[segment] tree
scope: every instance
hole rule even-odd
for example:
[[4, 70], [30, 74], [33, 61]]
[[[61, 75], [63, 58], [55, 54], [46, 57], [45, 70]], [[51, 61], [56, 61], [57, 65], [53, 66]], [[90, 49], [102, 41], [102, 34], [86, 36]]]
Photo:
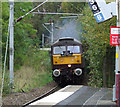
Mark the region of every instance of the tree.
[[[24, 19], [22, 20], [24, 21], [18, 22], [19, 23], [15, 24], [14, 29], [15, 33], [14, 34], [14, 42], [15, 62], [14, 61], [15, 65], [15, 68], [18, 67], [23, 64], [24, 59], [24, 55], [26, 55], [27, 51], [29, 48], [29, 47], [33, 46], [33, 38], [36, 37], [36, 31], [37, 30], [33, 29], [33, 25], [29, 22], [31, 22], [31, 15], [30, 15]], [[3, 56], [4, 58], [5, 48], [6, 38], [8, 34], [8, 30], [9, 16], [9, 3], [5, 2], [3, 3], [2, 4], [2, 40], [3, 48], [2, 48]], [[27, 11], [26, 12], [32, 9], [32, 3], [21, 3], [15, 2], [15, 7], [14, 18], [15, 20], [26, 13], [23, 12]]]
[[[79, 17], [78, 21], [80, 26], [79, 27], [83, 26], [82, 27], [82, 31], [80, 35], [84, 36], [83, 37], [83, 45], [87, 46], [88, 47], [86, 53], [87, 54], [86, 58], [89, 62], [89, 66], [88, 67], [90, 70], [90, 77], [89, 84], [94, 86], [97, 87], [97, 86], [101, 87], [103, 84], [103, 80], [104, 82], [104, 87], [107, 83], [106, 84], [107, 79], [107, 73], [105, 72], [108, 72], [107, 66], [108, 66], [108, 59], [109, 57], [109, 60], [111, 55], [112, 61], [114, 58], [114, 53], [111, 53], [110, 56], [108, 57], [109, 52], [110, 54], [110, 50], [114, 50], [114, 47], [109, 45], [110, 43], [110, 26], [115, 26], [116, 22], [116, 17], [114, 17], [111, 19], [102, 23], [98, 24], [95, 19], [91, 11], [90, 7], [86, 4], [86, 6], [84, 8], [83, 14], [85, 14], [85, 16], [81, 17]], [[112, 71], [109, 70], [109, 72], [113, 72], [112, 74], [114, 73], [113, 68], [114, 70], [114, 66], [111, 65], [112, 68], [111, 69]], [[105, 63], [106, 65], [104, 65]], [[105, 80], [106, 78], [106, 82]], [[109, 86], [111, 86], [110, 84]]]

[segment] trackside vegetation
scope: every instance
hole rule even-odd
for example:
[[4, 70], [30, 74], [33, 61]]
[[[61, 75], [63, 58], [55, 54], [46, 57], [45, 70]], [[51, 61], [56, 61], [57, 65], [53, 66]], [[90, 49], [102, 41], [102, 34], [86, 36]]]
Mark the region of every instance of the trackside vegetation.
[[[80, 16], [76, 19], [78, 23], [78, 27], [77, 29], [82, 42], [84, 47], [84, 53], [86, 60], [86, 67], [85, 69], [89, 78], [88, 85], [96, 87], [112, 87], [112, 86], [114, 82], [114, 68], [115, 58], [114, 54], [115, 52], [115, 48], [114, 46], [110, 46], [110, 26], [116, 26], [116, 16], [111, 19], [102, 23], [98, 24], [95, 19], [87, 3], [79, 2], [80, 3], [68, 2], [58, 2], [52, 3], [54, 2], [48, 2], [39, 8], [39, 11], [50, 12], [76, 13], [83, 13], [83, 16]], [[50, 20], [54, 20], [54, 22], [56, 22], [63, 19], [59, 19], [60, 15], [36, 15], [30, 14], [27, 16], [22, 20], [14, 25], [14, 80], [14, 92], [25, 92], [31, 90], [29, 89], [40, 87], [51, 81], [52, 81], [50, 58], [49, 52], [47, 51], [41, 51], [40, 49], [42, 42], [41, 43], [43, 33], [46, 35], [50, 35], [42, 25], [43, 23], [50, 22]], [[9, 3], [5, 2], [2, 2], [2, 66], [4, 62], [5, 49], [7, 36], [8, 34], [9, 12]], [[18, 19], [21, 15], [22, 16], [29, 11], [35, 7], [40, 3], [36, 2], [15, 2], [14, 16], [14, 20]], [[9, 94], [9, 50], [8, 53], [6, 66], [6, 69], [4, 87], [4, 96], [8, 94]], [[47, 47], [50, 47], [49, 43]], [[61, 15], [64, 16], [66, 15]]]
[[[37, 38], [40, 36], [37, 36], [37, 29], [35, 29], [34, 25], [32, 22], [32, 15], [28, 15], [28, 17], [25, 17], [22, 21], [15, 24], [14, 29], [14, 71], [14, 92], [25, 92], [31, 90], [29, 89], [40, 87], [51, 81], [52, 81], [51, 73], [51, 69], [50, 58], [49, 52], [45, 51], [40, 51], [40, 48], [41, 38]], [[8, 33], [9, 12], [9, 3], [5, 2], [3, 2], [2, 5], [2, 56], [3, 54], [2, 59], [4, 61], [5, 48], [6, 44], [6, 40]], [[15, 11], [14, 16], [15, 20], [29, 11], [34, 7], [33, 4], [34, 3], [17, 3], [16, 1], [15, 6]], [[5, 77], [4, 88], [3, 93], [4, 91], [3, 95], [9, 94], [9, 56], [7, 56], [6, 70]], [[23, 10], [24, 8], [24, 12]]]
[[[31, 48], [26, 56], [24, 56], [25, 60], [23, 65], [18, 69], [15, 69], [14, 72], [14, 92], [27, 92], [31, 89], [41, 87], [48, 83], [49, 82], [53, 81], [52, 80], [51, 67], [49, 53], [47, 51], [33, 50]], [[9, 71], [6, 71], [4, 87], [4, 95], [9, 94]]]
[[110, 46], [110, 27], [112, 26], [116, 26], [116, 17], [113, 17], [113, 18], [106, 21], [98, 24], [95, 19], [92, 12], [91, 13], [90, 7], [86, 4], [84, 8], [82, 13], [86, 15], [82, 17], [79, 17], [78, 22], [80, 22], [79, 27], [80, 29], [82, 24], [82, 27], [80, 35], [82, 35], [82, 41], [84, 48], [85, 53], [85, 57], [88, 62], [87, 63], [87, 67], [89, 70], [89, 80], [88, 84], [92, 86], [99, 87], [103, 87], [101, 86], [108, 87], [112, 87], [112, 86], [114, 83], [114, 73], [115, 65], [114, 67], [115, 61], [115, 48], [114, 46]]

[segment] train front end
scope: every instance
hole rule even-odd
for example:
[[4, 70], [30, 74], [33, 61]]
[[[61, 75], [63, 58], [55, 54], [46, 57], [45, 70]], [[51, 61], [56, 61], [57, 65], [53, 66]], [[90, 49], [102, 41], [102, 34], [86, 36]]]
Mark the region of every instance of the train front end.
[[60, 39], [52, 45], [51, 49], [51, 53], [52, 67], [53, 73], [52, 71], [53, 79], [59, 84], [66, 84], [73, 83], [71, 84], [77, 83], [77, 84], [81, 83], [81, 80], [84, 73], [83, 69], [84, 67], [84, 61], [82, 55], [82, 44], [78, 41], [72, 38], [63, 38], [61, 39]]

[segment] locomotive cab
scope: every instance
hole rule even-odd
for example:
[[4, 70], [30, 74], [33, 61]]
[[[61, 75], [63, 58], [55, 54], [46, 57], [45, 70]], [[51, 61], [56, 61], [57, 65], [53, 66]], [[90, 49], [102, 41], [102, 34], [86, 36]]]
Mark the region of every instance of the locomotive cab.
[[80, 42], [73, 38], [62, 38], [58, 40], [51, 46], [51, 58], [52, 62], [53, 78], [58, 84], [60, 84], [67, 83], [65, 84], [74, 83], [81, 83], [82, 75], [83, 75], [84, 61], [82, 55], [82, 46], [81, 42]]

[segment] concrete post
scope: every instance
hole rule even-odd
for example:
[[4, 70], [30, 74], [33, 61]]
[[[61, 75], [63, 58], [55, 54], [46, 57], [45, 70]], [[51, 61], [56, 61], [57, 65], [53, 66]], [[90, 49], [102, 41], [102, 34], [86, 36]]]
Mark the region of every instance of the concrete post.
[[14, 59], [14, 29], [13, 25], [14, 21], [14, 1], [10, 1], [10, 35], [9, 48], [9, 68], [10, 74], [9, 72], [10, 82], [9, 84], [10, 88], [10, 93], [13, 92], [13, 73]]

